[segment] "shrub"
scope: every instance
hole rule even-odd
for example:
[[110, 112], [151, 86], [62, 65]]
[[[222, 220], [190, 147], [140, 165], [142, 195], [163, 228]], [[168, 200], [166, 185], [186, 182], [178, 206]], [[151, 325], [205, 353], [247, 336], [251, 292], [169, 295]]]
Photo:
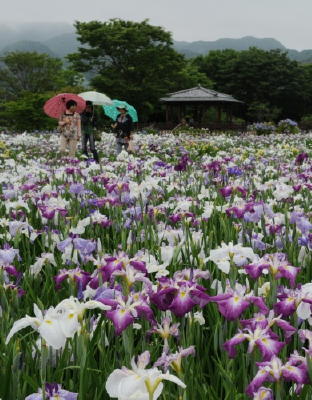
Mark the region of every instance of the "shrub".
[[257, 122], [248, 126], [248, 130], [252, 131], [259, 135], [265, 135], [270, 134], [275, 132], [276, 128], [273, 122]]
[[297, 122], [294, 121], [290, 119], [287, 119], [279, 121], [276, 131], [277, 133], [290, 134], [295, 134], [300, 132]]

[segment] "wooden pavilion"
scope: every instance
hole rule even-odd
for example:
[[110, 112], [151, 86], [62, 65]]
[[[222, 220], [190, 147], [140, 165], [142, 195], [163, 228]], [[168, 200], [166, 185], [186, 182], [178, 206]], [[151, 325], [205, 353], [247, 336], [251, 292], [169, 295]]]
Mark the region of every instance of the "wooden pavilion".
[[188, 115], [192, 115], [195, 126], [203, 126], [202, 122], [204, 114], [210, 107], [215, 107], [217, 111], [217, 117], [216, 121], [213, 121], [214, 125], [219, 125], [223, 127], [224, 123], [221, 123], [221, 113], [226, 112], [226, 125], [232, 125], [233, 106], [243, 103], [232, 96], [209, 89], [205, 88], [198, 84], [198, 86], [188, 89], [168, 94], [168, 96], [160, 99], [161, 102], [165, 104], [166, 108], [166, 125], [173, 125], [179, 122]]

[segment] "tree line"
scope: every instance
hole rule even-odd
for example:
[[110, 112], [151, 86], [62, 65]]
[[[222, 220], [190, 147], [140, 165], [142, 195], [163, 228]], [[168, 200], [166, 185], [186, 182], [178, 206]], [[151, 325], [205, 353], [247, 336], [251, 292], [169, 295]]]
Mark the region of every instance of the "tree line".
[[68, 55], [66, 61], [33, 52], [14, 52], [6, 54], [0, 59], [0, 126], [19, 130], [50, 129], [55, 126], [55, 122], [44, 116], [41, 109], [46, 99], [57, 93], [64, 92], [78, 93], [90, 89], [95, 89], [117, 99], [125, 100], [137, 108], [141, 121], [160, 121], [165, 118], [159, 98], [171, 92], [199, 85], [229, 94], [245, 103], [238, 112], [238, 116], [249, 121], [274, 121], [284, 118], [291, 118], [299, 121], [312, 114], [312, 64], [301, 64], [288, 58], [286, 53], [280, 50], [263, 51], [255, 47], [245, 51], [226, 50], [211, 51], [206, 55], [188, 59], [174, 49], [172, 35], [161, 27], [151, 25], [148, 21], [136, 22], [113, 19], [105, 22], [96, 21], [75, 23], [77, 37], [81, 45], [76, 53]]

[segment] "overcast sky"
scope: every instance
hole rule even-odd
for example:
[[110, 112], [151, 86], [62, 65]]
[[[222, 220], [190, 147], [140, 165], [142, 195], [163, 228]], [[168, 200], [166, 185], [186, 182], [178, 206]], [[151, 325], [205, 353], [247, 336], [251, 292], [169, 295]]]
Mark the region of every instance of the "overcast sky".
[[159, 25], [172, 32], [175, 40], [193, 41], [198, 40], [215, 40], [222, 37], [238, 38], [249, 35], [259, 37], [272, 37], [282, 42], [286, 47], [300, 50], [305, 49], [312, 49], [312, 0], [63, 0], [0, 0], [0, 21], [13, 23], [20, 22], [67, 22], [71, 23], [75, 20], [85, 21], [92, 20], [106, 20], [110, 18], [119, 18], [139, 21], [148, 18], [152, 24]]

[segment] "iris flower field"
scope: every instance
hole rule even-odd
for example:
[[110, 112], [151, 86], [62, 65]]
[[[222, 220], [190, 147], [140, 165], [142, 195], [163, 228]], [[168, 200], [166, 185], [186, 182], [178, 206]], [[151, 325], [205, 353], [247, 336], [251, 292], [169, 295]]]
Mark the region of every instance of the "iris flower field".
[[5, 400], [157, 400], [279, 400], [312, 399], [312, 133], [256, 135], [165, 133], [159, 135], [134, 135], [135, 153], [115, 154], [115, 140], [112, 134], [103, 134], [98, 146], [101, 157], [100, 164], [84, 158], [68, 159], [58, 155], [58, 135], [38, 134], [0, 135], [0, 399]]

